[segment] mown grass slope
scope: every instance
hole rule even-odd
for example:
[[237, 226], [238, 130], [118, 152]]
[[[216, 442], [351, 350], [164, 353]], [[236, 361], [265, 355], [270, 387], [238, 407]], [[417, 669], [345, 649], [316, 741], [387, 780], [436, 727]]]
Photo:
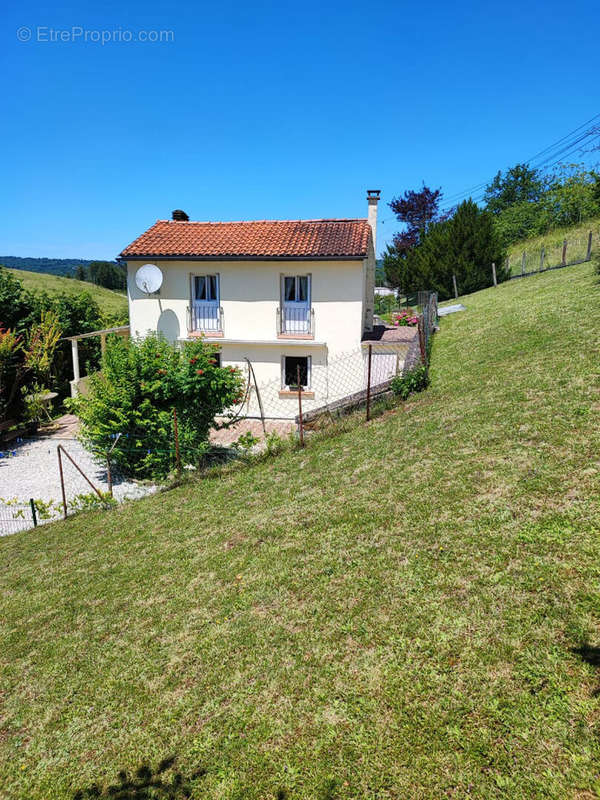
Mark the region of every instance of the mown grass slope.
[[201, 766], [207, 773], [194, 782], [194, 797], [264, 799], [283, 789], [290, 798], [592, 798], [600, 792], [600, 649], [600, 287], [590, 264], [511, 282], [462, 299], [469, 310], [444, 319], [434, 345], [430, 389], [399, 408], [335, 438], [313, 439], [308, 447], [234, 473], [185, 486], [108, 513], [83, 516], [1, 540], [1, 666], [0, 795], [12, 798], [66, 798], [98, 781], [101, 787], [118, 771], [175, 754], [184, 776]]
[[554, 229], [545, 234], [514, 243], [508, 249], [508, 253], [512, 274], [520, 274], [522, 266], [522, 256], [525, 252], [525, 272], [536, 271], [540, 268], [540, 252], [543, 246], [545, 252], [544, 267], [561, 265], [563, 242], [567, 239], [566, 263], [584, 259], [587, 254], [589, 231], [593, 234], [593, 253], [597, 259], [600, 253], [600, 218], [594, 218], [575, 226]]
[[48, 274], [24, 270], [10, 269], [8, 271], [21, 281], [26, 289], [34, 291], [44, 291], [51, 295], [63, 292], [71, 294], [84, 292], [89, 292], [104, 313], [111, 316], [117, 315], [126, 320], [128, 316], [128, 304], [126, 294], [117, 292], [91, 283]]

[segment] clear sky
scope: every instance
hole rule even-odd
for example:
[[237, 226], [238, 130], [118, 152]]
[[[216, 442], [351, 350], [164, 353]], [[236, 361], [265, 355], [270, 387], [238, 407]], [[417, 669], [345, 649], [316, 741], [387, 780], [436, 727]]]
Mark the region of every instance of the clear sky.
[[[4, 3], [1, 47], [3, 187], [0, 218], [0, 255], [111, 258], [158, 218], [168, 218], [175, 207], [185, 209], [192, 219], [213, 220], [366, 216], [366, 188], [382, 189], [378, 251], [396, 229], [386, 202], [408, 188], [418, 188], [422, 181], [451, 195], [488, 179], [499, 169], [530, 157], [600, 111], [598, 52], [599, 5], [595, 0], [524, 2], [352, 2], [165, 2], [39, 3], [29, 1]], [[127, 31], [168, 31], [164, 42], [125, 41]], [[113, 40], [103, 45], [93, 40], [106, 30]]]

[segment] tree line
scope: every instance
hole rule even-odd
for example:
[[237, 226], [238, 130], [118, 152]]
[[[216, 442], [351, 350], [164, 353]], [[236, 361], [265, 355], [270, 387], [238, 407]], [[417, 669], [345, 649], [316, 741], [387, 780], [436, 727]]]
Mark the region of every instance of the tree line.
[[495, 263], [498, 282], [510, 276], [505, 264], [508, 245], [525, 238], [544, 233], [554, 228], [576, 224], [600, 214], [600, 174], [579, 164], [561, 167], [548, 174], [524, 164], [518, 164], [504, 172], [500, 171], [486, 188], [481, 206], [470, 198], [445, 212], [441, 208], [443, 196], [441, 189], [433, 190], [424, 185], [420, 190], [408, 190], [388, 203], [396, 218], [404, 224], [404, 230], [396, 235], [384, 254], [383, 265], [388, 284], [407, 294], [423, 289], [436, 290], [441, 300], [453, 297], [453, 276], [455, 276], [462, 295], [486, 287], [492, 284], [491, 264]]
[[87, 266], [80, 264], [75, 267], [74, 276], [77, 280], [90, 282], [103, 287], [114, 290], [126, 290], [126, 272], [124, 267], [113, 262], [105, 261], [93, 261]]

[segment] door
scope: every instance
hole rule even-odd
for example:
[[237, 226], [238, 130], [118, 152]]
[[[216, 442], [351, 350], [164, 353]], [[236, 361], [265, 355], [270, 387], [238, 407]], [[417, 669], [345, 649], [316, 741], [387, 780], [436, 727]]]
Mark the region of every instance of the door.
[[283, 297], [282, 310], [282, 333], [310, 333], [310, 276], [306, 275], [299, 276], [283, 276], [282, 293]]
[[207, 275], [203, 276], [194, 276], [194, 297], [193, 301], [194, 321], [194, 330], [217, 331], [220, 329], [219, 302], [219, 286], [218, 275]]

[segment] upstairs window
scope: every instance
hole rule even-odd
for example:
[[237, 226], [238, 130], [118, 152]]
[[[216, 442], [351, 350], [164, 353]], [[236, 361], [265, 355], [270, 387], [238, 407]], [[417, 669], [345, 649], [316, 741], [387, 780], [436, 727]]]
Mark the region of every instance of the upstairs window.
[[309, 276], [305, 275], [303, 276], [284, 276], [284, 289], [283, 294], [285, 303], [295, 303], [308, 304], [309, 300]]
[[194, 298], [196, 302], [217, 303], [218, 301], [218, 275], [207, 275], [205, 276], [194, 276]]

